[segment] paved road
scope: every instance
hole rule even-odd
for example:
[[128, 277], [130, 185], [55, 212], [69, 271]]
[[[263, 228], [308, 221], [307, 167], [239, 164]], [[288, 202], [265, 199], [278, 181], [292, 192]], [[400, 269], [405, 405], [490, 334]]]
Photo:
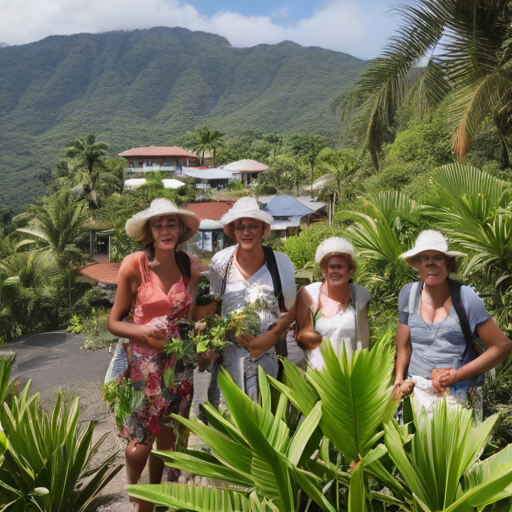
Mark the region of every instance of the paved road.
[[18, 379], [24, 383], [28, 380], [32, 380], [32, 392], [42, 392], [58, 386], [69, 385], [78, 386], [82, 383], [103, 383], [110, 360], [111, 355], [105, 350], [89, 351], [79, 350], [84, 341], [83, 337], [66, 331], [58, 331], [56, 332], [44, 333], [27, 336], [13, 343], [3, 346], [0, 351], [16, 351], [16, 357], [11, 376]]

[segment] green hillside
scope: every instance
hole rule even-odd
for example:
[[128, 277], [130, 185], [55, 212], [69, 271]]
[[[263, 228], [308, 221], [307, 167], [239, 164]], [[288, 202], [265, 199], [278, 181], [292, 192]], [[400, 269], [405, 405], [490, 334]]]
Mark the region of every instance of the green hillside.
[[312, 132], [336, 137], [340, 130], [339, 118], [330, 110], [330, 104], [339, 93], [349, 88], [365, 63], [348, 55], [314, 47], [304, 48], [292, 42], [241, 49], [232, 47], [226, 39], [216, 35], [182, 29], [160, 28], [67, 36], [53, 36], [32, 44], [0, 48], [0, 201], [17, 211], [43, 192], [45, 179], [69, 140], [93, 131], [99, 139], [108, 143], [113, 154], [135, 146], [172, 144], [175, 138], [201, 124], [224, 131], [230, 136], [249, 130], [268, 132]]

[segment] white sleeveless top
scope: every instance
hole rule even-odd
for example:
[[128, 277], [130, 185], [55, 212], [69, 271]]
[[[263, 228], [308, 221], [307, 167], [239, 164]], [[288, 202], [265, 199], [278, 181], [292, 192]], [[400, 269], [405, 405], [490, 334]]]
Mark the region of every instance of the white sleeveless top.
[[[368, 302], [370, 297], [367, 290], [357, 285], [349, 284], [352, 301], [352, 305], [332, 316], [322, 316], [315, 321], [315, 331], [322, 335], [322, 337], [329, 340], [337, 356], [341, 355], [344, 345], [349, 356], [356, 350], [364, 349], [368, 347], [367, 321], [366, 310], [361, 316], [358, 323], [356, 311], [361, 312]], [[319, 347], [310, 351], [306, 352], [306, 357], [309, 364], [313, 369], [325, 368], [325, 364]], [[311, 295], [315, 304], [319, 304], [322, 282], [317, 282], [305, 287], [306, 291]], [[357, 334], [357, 323], [363, 324], [360, 328], [361, 332], [359, 337]]]

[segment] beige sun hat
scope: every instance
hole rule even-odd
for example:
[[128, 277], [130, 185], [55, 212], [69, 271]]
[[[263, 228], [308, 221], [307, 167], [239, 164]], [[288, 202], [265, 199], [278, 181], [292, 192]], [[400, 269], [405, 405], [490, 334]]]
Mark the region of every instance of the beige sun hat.
[[149, 208], [138, 213], [133, 216], [126, 222], [125, 229], [128, 236], [133, 239], [139, 242], [143, 241], [146, 235], [147, 224], [150, 218], [166, 215], [177, 215], [184, 225], [185, 229], [178, 241], [178, 245], [192, 237], [197, 231], [201, 220], [191, 211], [180, 209], [170, 200], [163, 198], [153, 199]]
[[229, 211], [221, 217], [220, 221], [224, 226], [224, 233], [233, 240], [235, 240], [234, 223], [235, 220], [243, 218], [250, 218], [259, 220], [265, 224], [265, 228], [263, 238], [267, 238], [271, 232], [271, 225], [274, 221], [274, 218], [269, 214], [260, 209], [256, 200], [251, 197], [243, 197], [237, 201]]
[[400, 255], [399, 257], [406, 260], [412, 267], [420, 253], [430, 250], [437, 251], [444, 254], [449, 257], [462, 257], [467, 255], [461, 252], [448, 250], [448, 245], [446, 239], [440, 232], [433, 230], [423, 230], [418, 236], [412, 249]]
[[318, 247], [316, 252], [315, 259], [316, 263], [320, 266], [326, 257], [339, 254], [342, 255], [348, 255], [351, 259], [353, 266], [356, 267], [355, 249], [351, 242], [344, 238], [340, 237], [330, 237], [321, 242]]

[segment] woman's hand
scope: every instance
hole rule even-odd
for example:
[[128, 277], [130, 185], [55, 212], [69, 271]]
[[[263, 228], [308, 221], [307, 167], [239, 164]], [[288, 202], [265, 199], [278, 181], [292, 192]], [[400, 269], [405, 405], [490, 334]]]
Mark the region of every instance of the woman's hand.
[[139, 333], [138, 338], [145, 343], [152, 349], [159, 352], [163, 350], [166, 340], [166, 333], [165, 329], [149, 324], [144, 325], [138, 325]]
[[432, 381], [435, 382], [436, 387], [441, 388], [445, 388], [451, 386], [460, 380], [458, 374], [458, 370], [451, 368], [437, 368], [432, 371], [431, 374]]
[[277, 335], [270, 330], [263, 333], [256, 337], [246, 334], [242, 334], [236, 338], [239, 344], [245, 348], [250, 351], [252, 359], [256, 359], [271, 348], [277, 343], [278, 339], [276, 336]]
[[415, 385], [414, 381], [411, 379], [400, 380], [396, 379], [392, 389], [392, 395], [395, 400], [399, 400], [403, 397], [407, 397], [413, 392]]

